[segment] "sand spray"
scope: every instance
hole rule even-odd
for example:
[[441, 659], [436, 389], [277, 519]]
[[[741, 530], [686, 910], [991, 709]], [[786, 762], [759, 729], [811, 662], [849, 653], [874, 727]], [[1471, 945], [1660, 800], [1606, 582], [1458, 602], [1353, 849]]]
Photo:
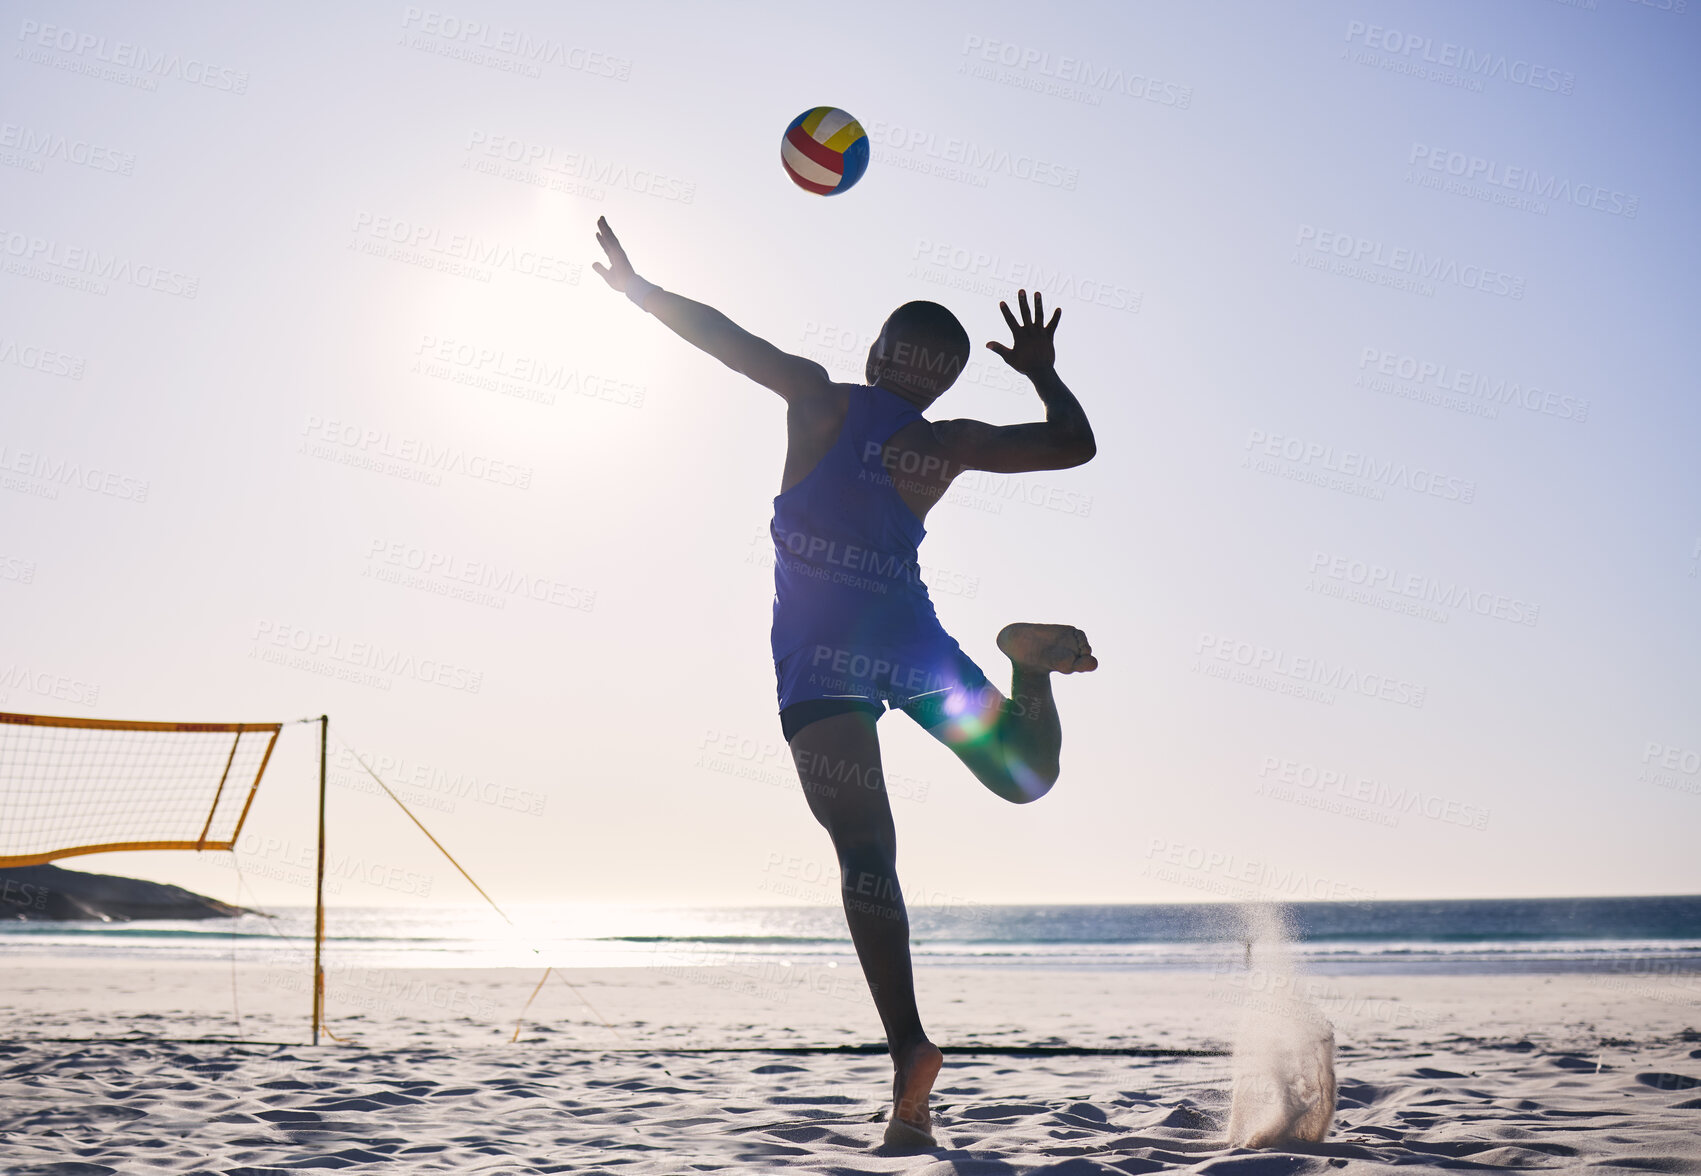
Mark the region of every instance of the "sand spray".
[[1267, 903], [1247, 903], [1239, 908], [1241, 937], [1246, 945], [1246, 965], [1249, 981], [1234, 1044], [1232, 1098], [1228, 1131], [1231, 1146], [1259, 1148], [1297, 1142], [1321, 1142], [1328, 1133], [1336, 1106], [1333, 1026], [1304, 990], [1292, 949], [1291, 928], [1282, 909]]

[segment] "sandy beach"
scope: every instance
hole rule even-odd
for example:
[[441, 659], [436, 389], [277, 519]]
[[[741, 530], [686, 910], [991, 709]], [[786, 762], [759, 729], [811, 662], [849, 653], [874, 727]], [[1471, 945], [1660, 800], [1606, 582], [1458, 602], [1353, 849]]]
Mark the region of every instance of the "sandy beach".
[[[934, 1098], [938, 1151], [898, 1156], [880, 1146], [890, 1070], [883, 1055], [793, 1051], [872, 1043], [872, 1008], [853, 968], [714, 965], [582, 970], [549, 980], [512, 1045], [513, 1020], [541, 973], [524, 970], [333, 970], [328, 983], [329, 1022], [344, 1044], [244, 1044], [163, 1040], [235, 1035], [234, 989], [244, 1042], [304, 1041], [306, 980], [277, 969], [175, 964], [140, 967], [17, 961], [11, 971], [0, 1058], [0, 1169], [9, 1174], [252, 1173], [289, 1170], [667, 1173], [791, 1168], [824, 1173], [1141, 1173], [1170, 1169], [1265, 1174], [1443, 1168], [1701, 1172], [1701, 977], [1693, 973], [1311, 976], [1300, 983], [1336, 1028], [1341, 1101], [1326, 1143], [1253, 1152], [1226, 1145], [1230, 1057], [975, 1053], [1014, 1047], [1228, 1051], [1240, 1010], [1267, 998], [1246, 975], [1014, 968], [922, 969], [917, 977], [930, 1031], [948, 1052]], [[66, 1041], [141, 1034], [152, 1041]]]
[[1531, 1171], [1578, 1176], [1701, 1176], [1701, 412], [1693, 339], [1701, 258], [1701, 0], [905, 2], [876, 4], [39, 2], [8, 6], [0, 120], [0, 784], [0, 1176], [281, 1176], [304, 1173], [901, 1176], [1336, 1176]]

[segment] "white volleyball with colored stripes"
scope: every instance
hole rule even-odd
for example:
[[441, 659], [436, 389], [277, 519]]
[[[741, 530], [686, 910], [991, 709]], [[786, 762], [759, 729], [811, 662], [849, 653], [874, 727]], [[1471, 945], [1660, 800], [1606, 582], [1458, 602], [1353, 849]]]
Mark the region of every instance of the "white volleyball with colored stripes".
[[791, 121], [782, 138], [781, 153], [783, 166], [794, 183], [808, 192], [829, 196], [845, 192], [858, 181], [866, 170], [869, 158], [869, 142], [864, 129], [849, 113], [834, 107], [823, 106], [810, 109]]

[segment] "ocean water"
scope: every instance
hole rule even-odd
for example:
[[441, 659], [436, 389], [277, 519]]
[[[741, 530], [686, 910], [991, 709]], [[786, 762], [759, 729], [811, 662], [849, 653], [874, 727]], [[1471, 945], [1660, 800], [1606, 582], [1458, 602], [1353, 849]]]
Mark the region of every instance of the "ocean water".
[[[511, 927], [486, 907], [333, 908], [327, 913], [327, 949], [341, 965], [367, 967], [629, 967], [759, 963], [855, 963], [842, 914], [837, 907], [644, 907], [575, 904], [515, 908]], [[1701, 972], [1701, 895], [1632, 898], [1510, 899], [1282, 904], [1299, 962], [1315, 972], [1400, 972], [1633, 971], [1640, 974]], [[1213, 970], [1239, 959], [1245, 950], [1237, 909], [1230, 904], [998, 905], [922, 906], [911, 911], [912, 950], [918, 966]], [[312, 909], [283, 908], [266, 915], [188, 922], [78, 923], [0, 922], [0, 957], [117, 962], [226, 961], [263, 964], [298, 958], [311, 949]]]

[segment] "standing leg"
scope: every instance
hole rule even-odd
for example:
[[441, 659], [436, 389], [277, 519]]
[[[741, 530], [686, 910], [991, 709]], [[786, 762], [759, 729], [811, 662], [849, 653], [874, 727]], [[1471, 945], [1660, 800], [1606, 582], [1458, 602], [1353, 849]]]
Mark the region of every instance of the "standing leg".
[[895, 1071], [893, 1115], [887, 1130], [887, 1142], [932, 1146], [928, 1097], [944, 1056], [927, 1038], [916, 1006], [909, 945], [909, 925], [896, 871], [895, 829], [884, 784], [874, 716], [855, 710], [817, 720], [796, 733], [789, 744], [812, 812], [831, 837], [840, 870], [843, 905], [853, 943], [885, 1030]]

